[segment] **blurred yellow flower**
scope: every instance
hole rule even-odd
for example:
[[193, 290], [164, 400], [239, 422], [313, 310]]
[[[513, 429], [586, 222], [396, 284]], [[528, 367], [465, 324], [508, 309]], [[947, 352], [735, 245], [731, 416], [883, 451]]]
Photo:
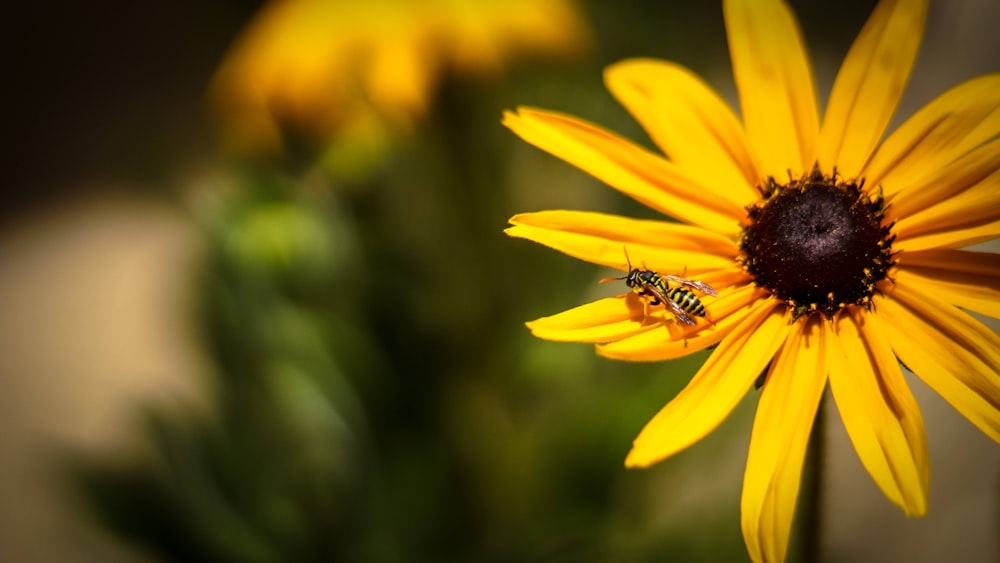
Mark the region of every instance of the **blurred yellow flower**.
[[321, 142], [378, 143], [393, 131], [406, 130], [427, 111], [436, 83], [447, 68], [459, 73], [486, 73], [499, 71], [509, 56], [516, 54], [567, 56], [581, 53], [589, 44], [589, 29], [571, 0], [374, 0], [362, 2], [342, 0], [271, 0], [237, 39], [214, 77], [211, 96], [222, 121], [225, 144], [239, 151], [274, 152], [283, 146], [282, 125]]
[[646, 130], [666, 158], [581, 119], [526, 107], [505, 115], [504, 123], [524, 140], [571, 163], [626, 194], [681, 223], [633, 219], [591, 212], [557, 210], [515, 215], [507, 232], [605, 267], [628, 268], [622, 247], [645, 271], [683, 275], [718, 289], [718, 298], [701, 294], [708, 318], [684, 325], [655, 301], [656, 284], [528, 323], [536, 337], [554, 340], [598, 343], [598, 353], [610, 358], [646, 361], [673, 359], [718, 345], [696, 375], [641, 431], [625, 461], [628, 466], [648, 466], [686, 448], [716, 428], [752, 387], [762, 387], [747, 460], [741, 504], [742, 532], [753, 561], [784, 561], [811, 427], [827, 382], [858, 456], [883, 493], [909, 516], [927, 512], [929, 465], [924, 420], [899, 366], [902, 362], [988, 436], [1000, 442], [1000, 337], [968, 312], [1000, 319], [1000, 255], [959, 249], [1000, 236], [1000, 74], [972, 79], [939, 96], [883, 139], [916, 57], [928, 10], [924, 0], [882, 0], [845, 57], [821, 121], [811, 69], [794, 13], [780, 0], [724, 0], [724, 14], [743, 122], [707, 85], [687, 69], [665, 61], [628, 59], [607, 69], [606, 85]]

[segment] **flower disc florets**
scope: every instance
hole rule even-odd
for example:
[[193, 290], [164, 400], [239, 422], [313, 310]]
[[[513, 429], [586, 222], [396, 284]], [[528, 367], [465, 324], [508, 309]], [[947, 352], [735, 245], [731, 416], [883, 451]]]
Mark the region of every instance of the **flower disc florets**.
[[826, 177], [817, 167], [810, 173], [783, 185], [770, 178], [762, 189], [763, 199], [747, 208], [749, 222], [744, 228], [740, 244], [742, 267], [754, 276], [756, 285], [766, 288], [792, 307], [793, 319], [814, 311], [822, 312], [828, 319], [846, 305], [861, 305], [870, 309], [877, 282], [886, 278], [893, 261], [891, 225], [883, 225], [885, 207], [881, 196], [869, 197], [862, 188], [864, 182], [844, 181], [835, 174]]

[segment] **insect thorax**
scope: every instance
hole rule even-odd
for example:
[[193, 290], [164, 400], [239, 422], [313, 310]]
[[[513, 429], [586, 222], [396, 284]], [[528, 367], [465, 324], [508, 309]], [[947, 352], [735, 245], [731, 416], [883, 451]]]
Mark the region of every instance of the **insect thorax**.
[[637, 268], [631, 271], [627, 279], [628, 285], [634, 287], [641, 286], [645, 284], [658, 285], [662, 283], [660, 278], [655, 271], [647, 270], [641, 270]]

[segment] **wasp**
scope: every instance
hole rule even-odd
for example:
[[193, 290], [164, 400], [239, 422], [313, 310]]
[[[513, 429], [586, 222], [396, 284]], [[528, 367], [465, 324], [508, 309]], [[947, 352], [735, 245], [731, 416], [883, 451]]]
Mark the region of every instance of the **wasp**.
[[[647, 304], [655, 306], [662, 303], [680, 322], [690, 325], [697, 324], [690, 316], [705, 317], [706, 311], [703, 304], [699, 298], [691, 289], [695, 290], [707, 296], [717, 296], [716, 290], [706, 283], [668, 274], [660, 274], [651, 270], [632, 267], [626, 250], [626, 257], [628, 272], [625, 276], [601, 279], [600, 283], [617, 280], [625, 280], [627, 286], [633, 289], [640, 295], [651, 297]], [[670, 283], [677, 284], [672, 287]]]

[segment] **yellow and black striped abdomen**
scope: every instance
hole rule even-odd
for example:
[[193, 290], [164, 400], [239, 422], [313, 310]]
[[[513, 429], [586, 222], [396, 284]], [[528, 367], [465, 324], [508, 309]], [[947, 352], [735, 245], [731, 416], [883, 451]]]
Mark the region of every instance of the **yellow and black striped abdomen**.
[[695, 316], [704, 317], [706, 313], [703, 305], [699, 298], [692, 292], [681, 286], [677, 286], [669, 289], [663, 293], [681, 309], [687, 313]]

